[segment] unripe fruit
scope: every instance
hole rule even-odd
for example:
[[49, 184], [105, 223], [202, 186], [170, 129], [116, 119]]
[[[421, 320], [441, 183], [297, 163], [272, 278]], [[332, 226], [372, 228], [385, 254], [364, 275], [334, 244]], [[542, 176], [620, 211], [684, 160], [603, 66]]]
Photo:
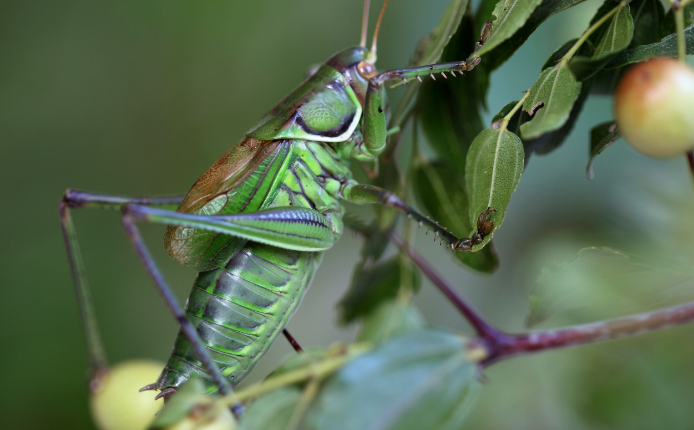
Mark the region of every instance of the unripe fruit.
[[655, 58], [639, 64], [630, 69], [620, 81], [615, 94], [615, 117], [621, 133], [633, 148], [647, 156], [658, 158], [664, 158], [676, 156], [694, 148], [694, 71], [687, 65], [671, 58]]
[[101, 377], [90, 397], [90, 404], [93, 418], [99, 430], [143, 430], [147, 428], [163, 405], [163, 401], [154, 401], [156, 393], [151, 391], [139, 392], [139, 389], [157, 380], [164, 364], [156, 361], [144, 360], [131, 360], [119, 364], [109, 369], [105, 375]]

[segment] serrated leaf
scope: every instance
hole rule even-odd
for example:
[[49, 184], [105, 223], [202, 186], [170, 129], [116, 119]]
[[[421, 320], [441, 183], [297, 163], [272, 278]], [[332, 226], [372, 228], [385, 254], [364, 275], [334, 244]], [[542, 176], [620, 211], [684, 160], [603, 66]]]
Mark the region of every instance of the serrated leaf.
[[392, 300], [383, 303], [373, 312], [366, 318], [357, 339], [360, 342], [367, 342], [380, 343], [396, 335], [409, 331], [422, 328], [425, 322], [419, 311], [411, 304]]
[[492, 13], [496, 18], [493, 22], [493, 30], [492, 34], [482, 48], [478, 51], [477, 56], [480, 56], [490, 51], [499, 45], [504, 41], [514, 35], [515, 32], [523, 26], [542, 0], [499, 0]]
[[[461, 77], [444, 80], [439, 79], [435, 82], [428, 80], [421, 87], [417, 102], [418, 117], [428, 143], [437, 154], [459, 169], [462, 176], [467, 152], [473, 139], [483, 128], [480, 109], [484, 102], [485, 93], [478, 82], [485, 79], [484, 68], [476, 67], [473, 71]], [[473, 20], [470, 14], [466, 14], [461, 24], [443, 54], [442, 61], [458, 61], [470, 54], [479, 35], [474, 35]]]
[[[470, 225], [474, 227], [470, 234], [475, 234], [478, 215], [486, 211], [488, 207], [497, 211], [491, 213], [489, 219], [493, 221], [495, 230], [501, 226], [512, 195], [518, 185], [523, 168], [523, 161], [524, 153], [522, 143], [519, 137], [506, 130], [489, 128], [480, 133], [473, 143], [468, 154], [466, 170], [466, 188], [468, 192]], [[483, 242], [473, 247], [473, 251], [478, 251], [491, 240], [493, 232], [484, 238]]]
[[[660, 42], [652, 44], [640, 46], [626, 51], [618, 55], [607, 64], [605, 68], [610, 68], [621, 67], [630, 64], [647, 60], [647, 59], [666, 56], [673, 57], [677, 55], [677, 34], [672, 34], [663, 38]], [[684, 29], [686, 48], [686, 53], [690, 55], [694, 54], [694, 24], [693, 24]]]
[[388, 260], [372, 264], [360, 264], [355, 267], [349, 289], [337, 305], [341, 324], [347, 324], [358, 318], [366, 316], [372, 312], [382, 303], [396, 296], [403, 283], [407, 282], [409, 287], [414, 291], [418, 291], [421, 286], [421, 276], [418, 270], [411, 264], [398, 255]]
[[620, 134], [616, 124], [612, 120], [598, 125], [591, 129], [590, 138], [591, 136], [590, 149], [590, 158], [586, 168], [586, 175], [589, 180], [594, 180], [594, 170], [592, 165], [595, 158], [619, 138]]
[[571, 262], [551, 265], [543, 269], [536, 286], [531, 295], [531, 300], [526, 322], [527, 326], [533, 326], [560, 312], [565, 313], [570, 312], [577, 317], [573, 322], [610, 318], [630, 313], [667, 306], [694, 298], [694, 271], [691, 265], [675, 261], [655, 261], [627, 254], [607, 248], [585, 248], [579, 252], [578, 258]]
[[533, 117], [531, 121], [524, 124], [520, 127], [521, 134], [524, 139], [531, 139], [562, 127], [569, 117], [572, 108], [581, 91], [581, 83], [577, 82], [565, 63], [560, 63], [556, 66], [544, 70], [530, 89], [531, 93], [523, 104], [523, 109]]
[[[618, 11], [613, 16], [609, 21], [592, 57], [574, 56], [569, 63], [569, 68], [578, 81], [584, 81], [592, 76], [603, 68], [613, 58], [620, 52], [628, 48], [632, 40], [634, 31], [634, 23], [629, 9], [629, 5], [620, 4]], [[608, 3], [613, 0], [607, 0]]]
[[285, 430], [301, 397], [301, 393], [299, 389], [294, 387], [284, 387], [271, 392], [259, 398], [250, 404], [242, 417], [240, 424], [240, 430]]
[[432, 64], [438, 62], [446, 46], [453, 35], [456, 32], [468, 5], [468, 0], [452, 0], [447, 7], [435, 28], [419, 42], [415, 54], [414, 66], [420, 66]]
[[469, 410], [478, 386], [476, 379], [477, 364], [469, 359], [466, 340], [455, 334], [440, 330], [427, 329], [411, 332], [388, 339], [372, 351], [353, 360], [346, 365], [325, 384], [321, 394], [308, 414], [309, 427], [316, 430], [391, 430], [419, 430], [426, 429], [449, 430], [459, 429], [464, 418]]
[[[560, 12], [583, 2], [585, 0], [543, 0], [526, 21], [524, 25], [514, 33], [513, 37], [508, 38], [493, 50], [483, 56], [482, 63], [490, 72], [496, 69], [508, 59], [519, 47], [523, 45], [530, 35], [546, 20], [550, 17]], [[479, 18], [483, 22], [491, 19], [491, 16]]]
[[[467, 193], [462, 179], [458, 172], [447, 164], [441, 161], [421, 163], [416, 169], [414, 178], [415, 188], [415, 195], [430, 215], [438, 222], [458, 237], [466, 237], [472, 228], [468, 216], [469, 210]], [[499, 263], [498, 258], [492, 246], [488, 246], [481, 251], [476, 253], [466, 252], [455, 252], [455, 257], [458, 261], [475, 270], [482, 272], [490, 272], [496, 269]]]

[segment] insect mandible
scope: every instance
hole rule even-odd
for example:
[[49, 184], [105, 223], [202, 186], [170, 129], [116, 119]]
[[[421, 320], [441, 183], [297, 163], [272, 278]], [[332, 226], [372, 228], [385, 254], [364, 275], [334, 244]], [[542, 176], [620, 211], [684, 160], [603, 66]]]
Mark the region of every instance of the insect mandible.
[[[143, 389], [160, 391], [158, 397], [170, 397], [186, 380], [199, 375], [206, 383], [207, 391], [226, 394], [248, 374], [285, 326], [304, 295], [324, 253], [340, 238], [343, 230], [343, 200], [359, 204], [379, 204], [395, 208], [435, 232], [453, 251], [467, 251], [492, 231], [492, 223], [487, 218], [490, 210], [480, 215], [474, 237], [460, 239], [402, 202], [395, 194], [375, 186], [356, 183], [349, 169], [349, 160], [375, 161], [386, 147], [388, 132], [384, 83], [393, 80], [404, 81], [448, 73], [452, 75], [472, 70], [481, 59], [378, 72], [375, 66], [377, 33], [388, 0], [384, 2], [369, 50], [366, 46], [368, 0], [366, 0], [360, 45], [337, 52], [254, 125], [246, 135], [199, 178], [185, 197], [155, 198], [104, 195], [68, 189], [60, 203], [61, 222], [93, 367], [98, 367], [103, 356], [70, 210], [84, 207], [121, 209], [124, 229], [143, 264], [180, 326], [174, 349], [158, 380]], [[199, 271], [184, 310], [179, 305], [147, 249], [135, 223], [140, 221], [168, 224], [164, 244], [169, 255], [184, 266]], [[490, 23], [485, 25], [475, 51], [482, 45], [490, 33]], [[162, 209], [161, 205], [179, 204], [177, 211]]]

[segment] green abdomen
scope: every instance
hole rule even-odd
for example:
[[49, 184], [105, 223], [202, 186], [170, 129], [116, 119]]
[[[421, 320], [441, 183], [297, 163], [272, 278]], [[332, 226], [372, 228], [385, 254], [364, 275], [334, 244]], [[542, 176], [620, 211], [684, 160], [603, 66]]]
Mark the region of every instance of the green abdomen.
[[[320, 262], [321, 254], [288, 250], [247, 241], [223, 268], [199, 273], [186, 306], [186, 314], [196, 328], [211, 355], [233, 386], [246, 376], [285, 326], [304, 294]], [[158, 382], [158, 389], [176, 387], [195, 375], [200, 375], [208, 382], [210, 391], [216, 390], [192, 345], [180, 330], [172, 354]]]

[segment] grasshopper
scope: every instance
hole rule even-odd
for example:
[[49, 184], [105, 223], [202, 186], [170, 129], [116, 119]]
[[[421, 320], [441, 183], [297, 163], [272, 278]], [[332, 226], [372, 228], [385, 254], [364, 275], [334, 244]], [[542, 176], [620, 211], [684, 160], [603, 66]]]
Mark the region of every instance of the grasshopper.
[[[343, 235], [344, 201], [362, 204], [379, 204], [395, 208], [435, 232], [452, 251], [467, 251], [493, 230], [488, 211], [480, 215], [474, 237], [460, 239], [404, 203], [392, 192], [370, 185], [356, 183], [349, 169], [350, 158], [374, 163], [386, 147], [388, 132], [384, 83], [394, 80], [403, 81], [448, 73], [452, 75], [473, 69], [479, 59], [378, 72], [375, 65], [377, 34], [387, 1], [383, 5], [370, 50], [366, 46], [368, 4], [366, 0], [360, 45], [337, 52], [255, 124], [240, 141], [210, 167], [184, 197], [156, 198], [131, 198], [67, 190], [60, 204], [61, 222], [93, 367], [104, 363], [101, 346], [70, 210], [77, 208], [121, 208], [123, 227], [143, 264], [180, 326], [173, 351], [158, 380], [142, 390], [159, 390], [158, 398], [171, 396], [183, 382], [197, 375], [205, 381], [207, 392], [226, 394], [243, 379], [283, 330], [309, 286], [323, 254]], [[184, 266], [199, 271], [184, 310], [178, 303], [143, 242], [136, 224], [141, 221], [167, 224], [164, 243], [168, 254]], [[490, 22], [483, 29], [476, 51], [490, 35]], [[164, 206], [178, 204], [175, 212]]]

